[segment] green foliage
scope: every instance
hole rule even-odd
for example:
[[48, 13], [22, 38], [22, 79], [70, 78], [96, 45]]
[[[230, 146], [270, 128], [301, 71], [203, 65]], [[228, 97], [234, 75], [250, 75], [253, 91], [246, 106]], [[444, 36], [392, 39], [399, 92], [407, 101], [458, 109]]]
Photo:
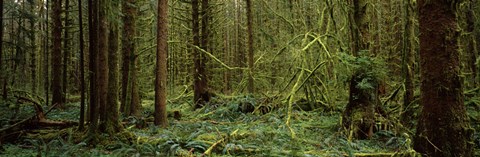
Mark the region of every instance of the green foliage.
[[386, 78], [388, 73], [387, 65], [381, 57], [376, 57], [368, 56], [369, 51], [360, 51], [358, 58], [352, 55], [344, 54], [340, 56], [343, 63], [347, 65], [354, 76], [363, 80], [358, 81], [357, 88], [362, 89], [374, 89], [380, 81]]

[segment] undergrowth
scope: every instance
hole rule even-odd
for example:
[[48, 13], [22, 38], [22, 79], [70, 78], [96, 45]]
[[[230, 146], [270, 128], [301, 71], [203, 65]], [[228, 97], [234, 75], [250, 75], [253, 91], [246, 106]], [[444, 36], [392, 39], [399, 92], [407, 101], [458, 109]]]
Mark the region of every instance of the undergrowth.
[[[296, 136], [292, 138], [290, 130], [285, 124], [287, 116], [286, 104], [280, 100], [272, 101], [245, 96], [231, 97], [214, 98], [206, 107], [193, 111], [187, 99], [169, 104], [169, 110], [181, 111], [182, 117], [178, 119], [169, 118], [170, 126], [166, 129], [159, 128], [148, 122], [144, 128], [136, 128], [133, 123], [128, 123], [124, 131], [114, 136], [104, 135], [99, 136], [100, 143], [92, 145], [84, 141], [86, 133], [77, 131], [75, 127], [61, 130], [45, 130], [28, 133], [20, 140], [13, 144], [3, 144], [0, 149], [1, 156], [163, 156], [262, 156], [360, 156], [364, 155], [377, 156], [418, 156], [412, 149], [411, 135], [407, 133], [402, 133], [395, 130], [379, 130], [370, 140], [347, 140], [341, 128], [340, 122], [341, 112], [333, 110], [327, 111], [318, 109], [310, 111], [305, 111], [297, 109], [293, 111], [290, 126]], [[54, 111], [51, 119], [74, 119], [78, 109], [78, 103], [71, 103], [65, 111]], [[153, 111], [149, 101], [144, 101], [144, 119], [148, 119]], [[275, 106], [266, 111], [259, 111], [260, 106]], [[478, 117], [478, 113], [469, 110], [470, 117]], [[245, 110], [245, 105], [251, 105], [254, 110]]]

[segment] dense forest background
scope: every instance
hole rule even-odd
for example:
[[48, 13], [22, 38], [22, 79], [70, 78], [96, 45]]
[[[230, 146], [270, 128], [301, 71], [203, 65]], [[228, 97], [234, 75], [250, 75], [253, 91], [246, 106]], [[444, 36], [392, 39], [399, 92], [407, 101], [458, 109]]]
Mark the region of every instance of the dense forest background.
[[278, 1], [258, 0], [55, 0], [1, 0], [0, 61], [0, 154], [8, 156], [96, 156], [101, 155], [124, 156], [389, 156], [480, 156], [480, 125], [480, 0], [324, 0], [284, 0]]

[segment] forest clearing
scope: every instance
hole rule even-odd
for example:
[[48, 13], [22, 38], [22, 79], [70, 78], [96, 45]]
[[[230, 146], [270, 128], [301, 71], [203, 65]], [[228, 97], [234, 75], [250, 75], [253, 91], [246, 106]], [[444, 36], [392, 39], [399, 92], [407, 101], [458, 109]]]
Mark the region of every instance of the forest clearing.
[[279, 0], [27, 0], [0, 0], [0, 156], [175, 156], [190, 157], [213, 156], [301, 156], [418, 157], [422, 156], [443, 157], [461, 157], [480, 156], [480, 0]]

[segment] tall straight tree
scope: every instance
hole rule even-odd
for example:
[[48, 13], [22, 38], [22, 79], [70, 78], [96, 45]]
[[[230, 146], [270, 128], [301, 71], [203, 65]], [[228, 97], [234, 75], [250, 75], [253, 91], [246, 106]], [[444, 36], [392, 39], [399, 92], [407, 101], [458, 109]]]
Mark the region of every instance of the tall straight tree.
[[65, 0], [65, 8], [64, 27], [63, 50], [63, 62], [62, 85], [63, 100], [61, 101], [66, 102], [67, 89], [68, 83], [68, 71], [69, 53], [70, 49], [69, 45], [70, 41], [69, 37], [70, 19], [69, 14], [70, 4], [70, 0]]
[[138, 89], [136, 83], [136, 75], [135, 62], [136, 58], [135, 53], [135, 43], [136, 27], [135, 23], [137, 14], [136, 0], [123, 0], [122, 3], [123, 20], [122, 51], [122, 82], [121, 86], [122, 90], [121, 97], [121, 111], [128, 115], [136, 115], [141, 107], [139, 98]]
[[[207, 80], [205, 68], [204, 56], [198, 49], [198, 47], [202, 47], [200, 45], [200, 38], [199, 5], [199, 1], [197, 0], [192, 0], [191, 5], [192, 3], [192, 26], [193, 40], [193, 44], [195, 47], [193, 48], [194, 64], [194, 71], [193, 69], [194, 75], [193, 74], [194, 80], [194, 100], [195, 108], [199, 108], [206, 104], [204, 103], [209, 101], [210, 97], [207, 90]], [[208, 4], [208, 1], [205, 2]]]
[[80, 63], [80, 92], [81, 96], [80, 105], [80, 115], [79, 126], [79, 130], [83, 130], [84, 129], [85, 115], [85, 81], [84, 52], [84, 44], [83, 27], [83, 23], [82, 4], [82, 0], [78, 0], [78, 9], [79, 29], [79, 37]]
[[[105, 131], [106, 127], [106, 114], [108, 84], [108, 70], [109, 72], [108, 65], [108, 45], [107, 40], [108, 36], [107, 29], [108, 24], [107, 19], [107, 12], [108, 8], [107, 4], [107, 0], [98, 0], [98, 56], [97, 54], [98, 59], [97, 74], [96, 73], [97, 79], [97, 85], [98, 95], [99, 114], [101, 123], [100, 128], [101, 131]], [[108, 112], [113, 112], [112, 110]]]
[[[108, 91], [106, 111], [104, 114], [106, 114], [106, 132], [110, 134], [116, 133], [123, 129], [119, 121], [118, 98], [119, 97], [118, 92], [118, 72], [119, 74], [118, 68], [119, 32], [118, 24], [117, 20], [112, 20], [114, 21], [109, 21], [108, 50]], [[117, 19], [119, 16], [119, 0], [112, 0], [110, 6], [111, 8], [109, 12], [111, 17], [115, 17], [112, 19]]]
[[62, 51], [61, 42], [62, 44], [61, 35], [62, 24], [61, 20], [62, 0], [53, 0], [53, 9], [52, 13], [53, 25], [52, 37], [55, 39], [53, 39], [52, 60], [52, 83], [51, 81], [53, 94], [52, 97], [52, 105], [57, 104], [58, 104], [57, 107], [62, 108], [63, 108], [63, 104], [64, 96], [62, 88], [62, 83], [61, 79], [62, 75]]
[[168, 29], [167, 31], [168, 23], [167, 14], [168, 8], [168, 0], [158, 0], [157, 16], [157, 56], [156, 65], [155, 96], [155, 108], [154, 121], [155, 125], [159, 125], [163, 127], [167, 127], [168, 126], [166, 106], [166, 98], [167, 76], [167, 54], [168, 50], [167, 41]]
[[[5, 74], [3, 68], [4, 68], [3, 59], [3, 33], [4, 29], [3, 24], [3, 8], [4, 1], [2, 0], [0, 0], [0, 33], [0, 84], [3, 84], [5, 78]], [[7, 98], [2, 96], [3, 99], [5, 99]], [[7, 91], [2, 91], [2, 93], [6, 92]], [[2, 90], [6, 90], [4, 87]]]
[[253, 94], [254, 92], [254, 81], [253, 77], [254, 59], [254, 55], [253, 36], [253, 30], [252, 26], [253, 21], [252, 16], [252, 4], [251, 0], [246, 0], [247, 6], [247, 21], [248, 41], [248, 65], [249, 69], [248, 78], [248, 90], [250, 94]]
[[89, 89], [90, 93], [89, 98], [89, 119], [90, 123], [89, 130], [91, 134], [95, 134], [97, 132], [98, 124], [98, 119], [99, 115], [98, 112], [97, 87], [97, 80], [96, 76], [97, 72], [97, 63], [98, 43], [97, 45], [98, 37], [98, 32], [97, 34], [98, 26], [98, 5], [98, 1], [94, 0], [88, 0], [88, 8], [89, 14], [88, 12], [89, 38], [89, 77], [90, 85]]
[[459, 43], [456, 41], [459, 35], [456, 16], [457, 9], [455, 1], [435, 0], [420, 0], [418, 3], [419, 10], [420, 50], [421, 95], [420, 102], [423, 108], [418, 121], [417, 130], [414, 140], [414, 149], [419, 152], [427, 156], [443, 157], [456, 156], [472, 156], [472, 145], [471, 136], [474, 131], [470, 128], [464, 104], [464, 99], [462, 85], [462, 80], [460, 77]]
[[415, 49], [415, 38], [414, 40], [415, 34], [415, 16], [416, 4], [413, 3], [412, 0], [407, 0], [404, 5], [405, 16], [404, 21], [405, 19], [404, 31], [403, 52], [403, 70], [405, 90], [403, 103], [403, 107], [404, 111], [403, 111], [401, 116], [401, 120], [404, 126], [411, 127], [413, 126], [412, 120], [414, 112], [414, 108], [409, 105], [414, 101], [414, 81]]

